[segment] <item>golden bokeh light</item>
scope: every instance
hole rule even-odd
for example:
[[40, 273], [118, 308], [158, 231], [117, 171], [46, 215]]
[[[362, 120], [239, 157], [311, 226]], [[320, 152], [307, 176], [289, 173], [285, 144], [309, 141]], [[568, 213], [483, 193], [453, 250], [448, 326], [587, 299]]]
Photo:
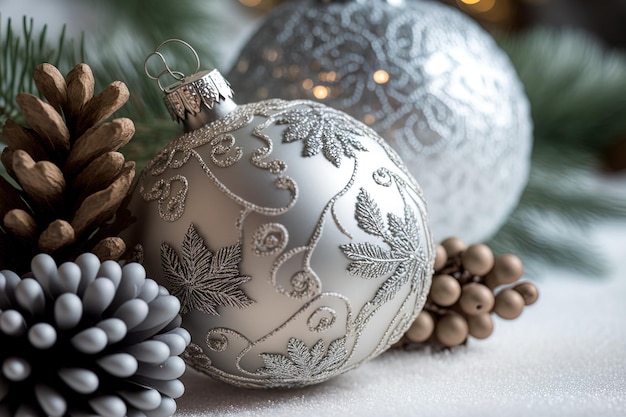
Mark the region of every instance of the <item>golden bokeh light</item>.
[[275, 62], [278, 57], [278, 51], [274, 49], [268, 49], [264, 51], [264, 59], [269, 62]]
[[374, 72], [373, 77], [374, 81], [378, 84], [384, 84], [388, 82], [390, 78], [389, 73], [386, 71], [381, 69]]
[[493, 9], [496, 3], [496, 0], [457, 0], [458, 5], [467, 9], [473, 12], [484, 13], [488, 12]]
[[370, 114], [366, 114], [363, 118], [363, 122], [368, 125], [373, 125], [376, 121], [376, 119], [374, 115]]
[[335, 82], [337, 79], [337, 73], [334, 71], [329, 71], [327, 72], [320, 72], [318, 75], [318, 79], [319, 77], [320, 81], [327, 82]]
[[314, 85], [313, 80], [309, 79], [305, 79], [302, 83], [302, 87], [306, 90], [308, 90], [312, 89]]
[[315, 86], [313, 90], [313, 94], [316, 98], [321, 100], [326, 98], [329, 96], [330, 92], [329, 88], [325, 86]]

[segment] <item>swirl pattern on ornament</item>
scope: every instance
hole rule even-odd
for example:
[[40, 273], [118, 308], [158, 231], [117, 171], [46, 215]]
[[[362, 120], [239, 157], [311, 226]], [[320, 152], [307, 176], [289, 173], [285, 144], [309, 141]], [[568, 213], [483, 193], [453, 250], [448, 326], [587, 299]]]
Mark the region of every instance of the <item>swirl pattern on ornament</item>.
[[[158, 180], [149, 191], [145, 191], [142, 184], [140, 192], [145, 201], [158, 201], [158, 209], [160, 217], [164, 220], [169, 222], [173, 222], [179, 219], [183, 214], [185, 205], [185, 201], [189, 188], [189, 184], [187, 178], [181, 175], [177, 175], [170, 178]], [[171, 195], [174, 182], [180, 184], [179, 188], [173, 196]]]
[[274, 255], [282, 251], [288, 243], [288, 230], [282, 224], [276, 223], [268, 223], [259, 227], [252, 237], [252, 245], [254, 252], [257, 256], [269, 256]]
[[[402, 327], [417, 315], [426, 300], [434, 254], [424, 196], [414, 178], [392, 148], [370, 128], [342, 112], [309, 100], [273, 100], [239, 106], [225, 118], [185, 135], [171, 144], [141, 178], [142, 186], [168, 181], [184, 173], [193, 190], [187, 194], [187, 209], [176, 227], [167, 224], [147, 245], [160, 241], [158, 262], [165, 282], [181, 301], [183, 320], [197, 342], [186, 359], [192, 367], [232, 384], [247, 387], [282, 387], [311, 385], [354, 368], [388, 348]], [[215, 149], [222, 155], [241, 148], [241, 156], [235, 164], [222, 167], [214, 162]], [[288, 190], [290, 198], [276, 202], [277, 190]], [[159, 200], [163, 195], [155, 192], [153, 198]]]
[[336, 322], [337, 314], [333, 309], [327, 306], [324, 306], [319, 308], [308, 318], [307, 322], [309, 330], [313, 332], [323, 332], [331, 328], [334, 324]]

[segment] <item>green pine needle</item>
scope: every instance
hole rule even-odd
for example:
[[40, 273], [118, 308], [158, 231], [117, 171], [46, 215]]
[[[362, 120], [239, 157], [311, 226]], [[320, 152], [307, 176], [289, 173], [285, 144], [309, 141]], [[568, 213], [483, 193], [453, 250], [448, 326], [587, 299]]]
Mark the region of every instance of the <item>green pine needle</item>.
[[[534, 128], [534, 141], [529, 182], [519, 204], [503, 227], [489, 243], [495, 251], [515, 253], [536, 265], [545, 262], [573, 270], [592, 277], [604, 276], [605, 264], [599, 250], [590, 243], [587, 233], [590, 225], [607, 219], [626, 220], [626, 195], [600, 192], [593, 178], [598, 175], [601, 153], [620, 135], [626, 135], [626, 54], [610, 50], [588, 33], [540, 28], [526, 33], [496, 37], [502, 47], [509, 55], [523, 83], [531, 105]], [[545, 218], [553, 220], [546, 224]]]
[[535, 128], [535, 141], [540, 147], [543, 142], [554, 142], [566, 148], [571, 147], [598, 152], [614, 139], [616, 133], [626, 133], [626, 53], [610, 49], [590, 33], [574, 30], [537, 28], [525, 33], [495, 36], [500, 45], [508, 54], [521, 79], [532, 106], [532, 117]]
[[82, 38], [79, 43], [72, 39], [65, 39], [65, 26], [63, 26], [59, 39], [52, 43], [47, 38], [47, 26], [44, 25], [40, 33], [35, 33], [33, 19], [23, 18], [21, 31], [15, 29], [11, 19], [7, 20], [4, 28], [1, 14], [0, 16], [0, 126], [9, 118], [20, 120], [20, 110], [15, 101], [17, 94], [24, 92], [37, 94], [32, 75], [34, 70], [40, 63], [47, 62], [57, 66], [64, 63], [80, 61], [84, 55]]

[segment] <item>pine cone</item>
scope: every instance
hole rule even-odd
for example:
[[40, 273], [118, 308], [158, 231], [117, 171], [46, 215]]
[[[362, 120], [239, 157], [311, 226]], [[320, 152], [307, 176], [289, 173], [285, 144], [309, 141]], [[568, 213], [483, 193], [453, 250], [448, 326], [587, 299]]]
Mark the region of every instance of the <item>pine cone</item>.
[[41, 254], [32, 259], [32, 272], [22, 278], [5, 269], [0, 274], [0, 416], [172, 416], [176, 409], [175, 399], [184, 394], [184, 386], [178, 378], [185, 372], [185, 364], [181, 356], [190, 342], [190, 334], [181, 327], [180, 301], [146, 276], [143, 267], [136, 263], [128, 263], [123, 267], [115, 261], [100, 262], [94, 254], [86, 253], [77, 257], [76, 262], [66, 262], [58, 267], [50, 255]]
[[40, 64], [34, 72], [35, 84], [46, 102], [31, 94], [21, 92], [16, 99], [29, 128], [8, 119], [3, 128], [2, 137], [7, 145], [1, 156], [1, 162], [16, 184], [0, 176], [0, 269], [10, 269], [21, 274], [29, 271], [30, 260], [38, 253], [49, 253], [57, 262], [68, 261], [85, 252], [95, 253], [101, 260], [118, 260], [126, 250], [125, 242], [117, 235], [129, 225], [130, 215], [123, 203], [128, 196], [135, 174], [135, 162], [126, 160], [118, 150], [132, 139], [135, 130], [133, 122], [125, 117], [104, 122], [129, 100], [129, 91], [124, 83], [116, 81], [94, 96], [94, 79], [90, 68], [85, 64], [76, 65], [64, 78], [57, 68], [49, 64]]

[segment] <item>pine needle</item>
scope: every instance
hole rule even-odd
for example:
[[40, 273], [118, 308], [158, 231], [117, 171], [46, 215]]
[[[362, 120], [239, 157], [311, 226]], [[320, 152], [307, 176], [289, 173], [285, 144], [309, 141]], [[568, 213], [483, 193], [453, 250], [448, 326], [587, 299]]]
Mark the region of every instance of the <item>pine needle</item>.
[[[617, 135], [626, 133], [626, 55], [609, 49], [591, 35], [583, 32], [541, 28], [525, 33], [499, 37], [499, 43], [509, 55], [524, 85], [531, 104], [534, 127], [534, 140], [530, 179], [518, 206], [490, 243], [496, 252], [513, 252], [537, 265], [545, 262], [576, 271], [590, 277], [602, 276], [606, 273], [604, 261], [599, 251], [588, 239], [587, 232], [590, 225], [607, 220], [626, 221], [626, 194], [612, 195], [599, 191], [594, 179], [598, 174], [600, 155]], [[545, 218], [553, 220], [546, 225]]]
[[20, 111], [14, 98], [21, 92], [37, 93], [32, 76], [34, 68], [41, 63], [47, 62], [59, 67], [62, 63], [76, 63], [81, 61], [84, 55], [82, 39], [78, 42], [72, 39], [65, 39], [65, 25], [61, 31], [60, 37], [56, 42], [56, 47], [51, 45], [46, 36], [47, 28], [45, 24], [39, 33], [34, 33], [34, 24], [33, 19], [23, 18], [21, 31], [15, 29], [10, 17], [3, 26], [2, 14], [0, 17], [0, 126], [9, 118], [20, 120]]
[[626, 133], [626, 53], [610, 49], [598, 39], [589, 33], [575, 30], [538, 28], [527, 32], [515, 35], [501, 35], [497, 38], [501, 47], [507, 52], [519, 75], [531, 103], [533, 121], [535, 128], [535, 143], [540, 146], [545, 142], [555, 142], [564, 148], [571, 147], [595, 152], [607, 145], [617, 132]]

